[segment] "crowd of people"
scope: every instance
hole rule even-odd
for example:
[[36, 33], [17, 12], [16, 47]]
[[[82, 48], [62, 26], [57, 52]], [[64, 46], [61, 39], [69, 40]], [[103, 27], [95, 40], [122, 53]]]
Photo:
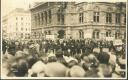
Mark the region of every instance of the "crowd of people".
[[2, 55], [3, 53], [2, 60], [2, 72], [3, 76], [8, 77], [86, 77], [104, 77], [119, 78], [127, 76], [125, 71], [126, 69], [126, 64], [125, 43], [121, 45], [113, 45], [113, 41], [109, 41], [101, 40], [98, 41], [90, 39], [81, 39], [77, 40], [71, 39], [59, 39], [57, 40], [41, 40], [19, 41], [3, 40], [2, 43]]

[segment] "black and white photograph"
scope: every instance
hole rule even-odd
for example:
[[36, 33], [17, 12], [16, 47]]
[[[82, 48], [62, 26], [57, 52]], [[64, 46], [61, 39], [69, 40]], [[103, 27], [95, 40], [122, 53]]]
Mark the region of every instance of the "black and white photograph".
[[51, 1], [43, 0], [1, 0], [1, 78], [4, 79], [37, 79], [119, 79], [126, 79], [127, 75], [127, 11], [127, 0], [112, 0], [108, 1], [100, 0], [92, 1], [94, 0], [85, 0], [81, 1], [73, 0], [74, 1], [66, 0], [58, 0], [54, 1], [50, 0]]

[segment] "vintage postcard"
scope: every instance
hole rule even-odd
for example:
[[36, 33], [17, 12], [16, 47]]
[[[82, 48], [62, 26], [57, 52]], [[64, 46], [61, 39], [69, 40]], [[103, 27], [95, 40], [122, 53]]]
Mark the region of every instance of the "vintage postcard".
[[127, 4], [127, 0], [95, 0], [1, 0], [1, 78], [4, 79], [126, 79], [127, 75]]

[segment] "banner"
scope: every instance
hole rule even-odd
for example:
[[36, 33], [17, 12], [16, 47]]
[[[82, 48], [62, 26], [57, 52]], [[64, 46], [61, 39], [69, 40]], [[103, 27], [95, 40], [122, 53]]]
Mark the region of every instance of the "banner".
[[46, 35], [46, 39], [50, 39], [54, 40], [55, 39], [55, 35]]
[[106, 40], [109, 41], [113, 41], [114, 39], [114, 37], [106, 37]]

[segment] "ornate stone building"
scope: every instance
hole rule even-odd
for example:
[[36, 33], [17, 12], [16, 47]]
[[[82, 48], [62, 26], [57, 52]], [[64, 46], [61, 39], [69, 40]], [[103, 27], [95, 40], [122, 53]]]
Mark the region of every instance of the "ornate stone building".
[[106, 39], [110, 40], [117, 39], [123, 39], [125, 38], [126, 30], [126, 3], [118, 3], [100, 2], [84, 2], [80, 3], [70, 2], [44, 2], [46, 3], [41, 3], [37, 5], [32, 8], [31, 7], [32, 29], [33, 38], [40, 39], [47, 36], [47, 35], [51, 35], [55, 37], [53, 38], [57, 38], [61, 33], [62, 38], [68, 38], [72, 37], [74, 39], [87, 38], [102, 39]]

